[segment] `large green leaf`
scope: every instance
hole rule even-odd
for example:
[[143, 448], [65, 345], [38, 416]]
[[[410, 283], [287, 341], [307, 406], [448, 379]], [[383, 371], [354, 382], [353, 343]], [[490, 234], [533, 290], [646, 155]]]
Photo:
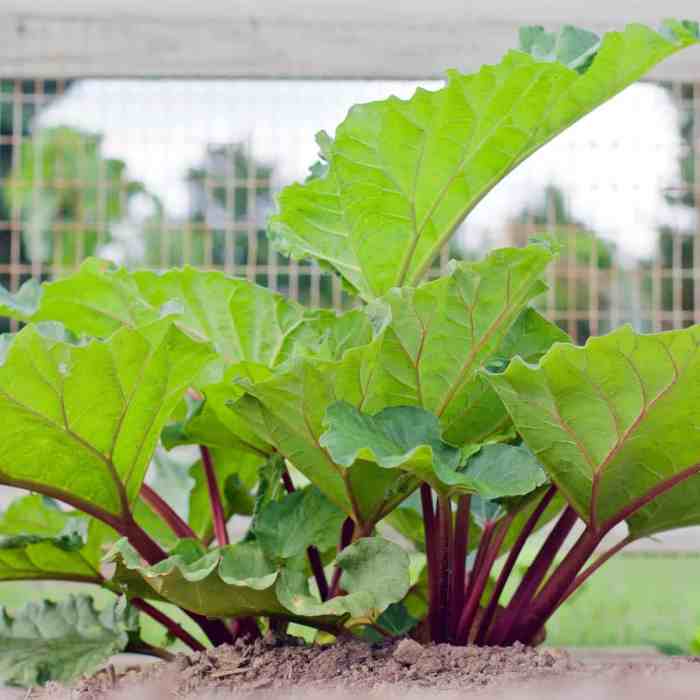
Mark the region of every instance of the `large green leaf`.
[[345, 348], [370, 339], [371, 328], [365, 315], [355, 311], [340, 316], [330, 310], [308, 310], [279, 294], [243, 279], [230, 277], [220, 272], [199, 270], [188, 266], [161, 274], [144, 270], [132, 272], [103, 260], [91, 258], [85, 261], [74, 275], [38, 286], [31, 280], [13, 296], [0, 287], [0, 313], [26, 321], [58, 321], [77, 333], [105, 338], [122, 327], [138, 328], [166, 316], [172, 316], [182, 328], [192, 335], [211, 342], [226, 365], [250, 361], [265, 366], [275, 366], [291, 358], [302, 348], [320, 355], [339, 356]]
[[333, 626], [340, 625], [349, 617], [361, 617], [377, 615], [390, 604], [403, 598], [409, 587], [409, 560], [407, 554], [397, 545], [381, 538], [364, 538], [351, 545], [338, 555], [336, 562], [343, 572], [342, 583], [348, 595], [322, 602], [311, 593], [305, 574], [298, 570], [275, 563], [257, 542], [247, 542], [207, 551], [195, 541], [182, 540], [168, 559], [154, 566], [143, 567], [137, 554], [124, 539], [118, 542], [110, 556], [127, 569], [138, 571], [149, 585], [163, 598], [186, 609], [211, 617], [233, 617], [266, 615], [279, 616], [312, 625]]
[[[503, 374], [488, 374], [488, 379], [507, 407], [519, 432], [568, 500], [585, 520], [595, 527], [603, 526], [635, 501], [686, 470], [700, 469], [700, 438], [698, 406], [700, 402], [700, 325], [688, 329], [642, 336], [626, 326], [604, 337], [590, 339], [583, 348], [556, 344], [535, 367], [516, 358]], [[638, 536], [700, 522], [700, 476], [696, 475], [643, 508], [629, 522], [633, 535]]]
[[163, 320], [141, 332], [125, 328], [112, 335], [108, 341], [94, 341], [80, 347], [43, 337], [32, 325], [23, 329], [12, 342], [0, 371], [0, 420], [3, 426], [3, 439], [0, 444], [0, 483], [27, 489], [55, 497], [89, 513], [97, 511], [109, 519], [123, 518], [136, 497], [162, 428], [193, 378], [211, 357], [211, 350]]
[[474, 75], [449, 71], [445, 88], [432, 92], [420, 88], [410, 100], [390, 99], [354, 106], [331, 140], [325, 133], [318, 137], [328, 168], [324, 175], [286, 188], [279, 197], [280, 213], [270, 219], [269, 235], [279, 250], [295, 258], [313, 257], [341, 274], [366, 300], [381, 296], [393, 287], [417, 283], [461, 221], [506, 174], [560, 132], [635, 81], [663, 59], [700, 39], [696, 23], [667, 22], [660, 34], [642, 25], [630, 25], [622, 32], [607, 33], [598, 45], [588, 32], [567, 27], [549, 49], [546, 35], [525, 34], [523, 51], [510, 51], [496, 66], [484, 66]]
[[[272, 368], [291, 363], [298, 357], [312, 357], [321, 360], [331, 360], [340, 359], [348, 349], [369, 343], [373, 336], [373, 319], [363, 312], [355, 310], [339, 315], [321, 310], [314, 314], [309, 313], [287, 336], [279, 352], [273, 358], [260, 357], [254, 361], [248, 360], [232, 364], [225, 369], [222, 375], [209, 382], [202, 382], [199, 387], [204, 401], [191, 401], [184, 419], [166, 429], [163, 436], [164, 443], [169, 448], [178, 444], [201, 444], [213, 447], [235, 448], [264, 458], [271, 453], [269, 441], [261, 440], [245, 419], [229, 410], [227, 402], [245, 393], [233, 383], [243, 378], [251, 382], [260, 382], [272, 376]], [[244, 305], [231, 311], [242, 315], [249, 312]]]
[[483, 261], [453, 264], [447, 276], [414, 288], [393, 289], [370, 309], [387, 319], [382, 344], [367, 371], [372, 372], [351, 387], [361, 410], [375, 412], [389, 405], [418, 405], [439, 416], [448, 443], [461, 444], [465, 442], [465, 433], [459, 421], [468, 402], [477, 368], [511, 350], [509, 332], [530, 301], [546, 289], [541, 277], [555, 254], [547, 243], [491, 251]]
[[8, 684], [28, 687], [53, 681], [66, 683], [81, 675], [92, 672], [112, 655], [123, 650], [129, 641], [129, 634], [138, 630], [138, 612], [127, 606], [124, 599], [115, 602], [101, 611], [96, 610], [90, 596], [72, 596], [59, 603], [29, 603], [12, 618], [0, 607], [0, 679]]
[[104, 338], [122, 327], [134, 328], [157, 320], [163, 316], [178, 310], [177, 308], [155, 308], [142, 295], [131, 274], [123, 268], [118, 268], [108, 261], [91, 258], [83, 262], [78, 271], [68, 277], [42, 284], [34, 312], [22, 319], [32, 321], [58, 321], [75, 332]]
[[242, 279], [233, 278], [218, 272], [207, 272], [188, 267], [178, 270], [172, 270], [160, 275], [146, 271], [134, 272], [132, 277], [142, 296], [154, 307], [161, 308], [168, 306], [174, 310], [182, 324], [212, 342], [217, 351], [226, 363], [250, 361], [266, 365], [277, 364], [279, 356], [286, 352], [285, 339], [299, 324], [306, 313], [302, 307], [278, 294]]

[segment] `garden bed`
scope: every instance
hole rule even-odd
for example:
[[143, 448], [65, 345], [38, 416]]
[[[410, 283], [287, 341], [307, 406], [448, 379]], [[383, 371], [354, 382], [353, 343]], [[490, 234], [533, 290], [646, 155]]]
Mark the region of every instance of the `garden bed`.
[[[672, 672], [676, 678], [695, 677], [695, 689], [700, 675], [700, 658], [605, 654], [577, 656], [558, 649], [536, 649], [518, 644], [510, 648], [439, 645], [422, 646], [410, 639], [370, 646], [356, 641], [347, 641], [325, 647], [258, 642], [225, 646], [190, 656], [178, 655], [174, 662], [129, 668], [118, 674], [109, 666], [91, 678], [80, 681], [70, 693], [72, 700], [91, 700], [111, 695], [114, 690], [121, 698], [134, 689], [151, 689], [154, 697], [201, 697], [202, 692], [264, 696], [268, 690], [275, 697], [279, 691], [327, 690], [331, 688], [382, 697], [387, 693], [439, 691], [470, 691], [481, 696], [483, 691], [503, 691], [512, 689], [576, 687], [594, 680], [617, 684]], [[66, 696], [65, 689], [53, 683], [34, 698], [57, 700]]]

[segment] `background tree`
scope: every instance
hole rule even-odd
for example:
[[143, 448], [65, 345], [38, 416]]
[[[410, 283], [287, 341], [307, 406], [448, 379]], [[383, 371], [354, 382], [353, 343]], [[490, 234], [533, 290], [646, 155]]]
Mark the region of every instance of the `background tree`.
[[28, 262], [55, 263], [64, 267], [74, 267], [85, 257], [97, 254], [99, 246], [109, 243], [112, 238], [111, 226], [126, 218], [132, 197], [146, 191], [142, 183], [129, 179], [123, 160], [104, 157], [102, 153], [102, 136], [66, 127], [41, 129], [32, 139], [23, 140], [15, 166], [11, 170], [3, 192], [6, 207], [21, 212], [23, 253]]

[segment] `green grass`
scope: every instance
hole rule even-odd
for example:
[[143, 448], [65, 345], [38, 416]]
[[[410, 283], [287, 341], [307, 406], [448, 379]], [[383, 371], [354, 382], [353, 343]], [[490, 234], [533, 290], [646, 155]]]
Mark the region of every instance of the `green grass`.
[[605, 564], [570, 601], [557, 612], [547, 627], [547, 644], [554, 646], [618, 646], [673, 645], [687, 650], [700, 629], [700, 556], [660, 556], [635, 554], [618, 556]]

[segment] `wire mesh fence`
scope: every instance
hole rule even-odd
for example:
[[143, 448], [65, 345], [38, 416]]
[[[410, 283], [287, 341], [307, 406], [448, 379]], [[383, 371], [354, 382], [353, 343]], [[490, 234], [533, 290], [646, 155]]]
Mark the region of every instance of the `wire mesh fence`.
[[[50, 279], [66, 274], [88, 256], [98, 255], [129, 265], [161, 269], [187, 263], [242, 276], [309, 304], [340, 307], [352, 304], [338, 280], [312, 263], [288, 261], [269, 248], [264, 221], [274, 209], [275, 194], [292, 180], [302, 179], [315, 156], [313, 134], [317, 125], [332, 130], [350, 104], [394, 93], [407, 97], [417, 83], [289, 81], [69, 81], [0, 79], [0, 282], [14, 292], [26, 278]], [[550, 288], [539, 304], [546, 313], [580, 342], [626, 321], [645, 331], [683, 327], [700, 321], [700, 218], [698, 214], [700, 147], [700, 84], [643, 85], [630, 89], [574, 135], [554, 141], [488, 196], [437, 259], [433, 272], [438, 274], [451, 257], [476, 258], [494, 244], [525, 244], [530, 236], [546, 233], [557, 238], [562, 246], [559, 261], [550, 271]]]

